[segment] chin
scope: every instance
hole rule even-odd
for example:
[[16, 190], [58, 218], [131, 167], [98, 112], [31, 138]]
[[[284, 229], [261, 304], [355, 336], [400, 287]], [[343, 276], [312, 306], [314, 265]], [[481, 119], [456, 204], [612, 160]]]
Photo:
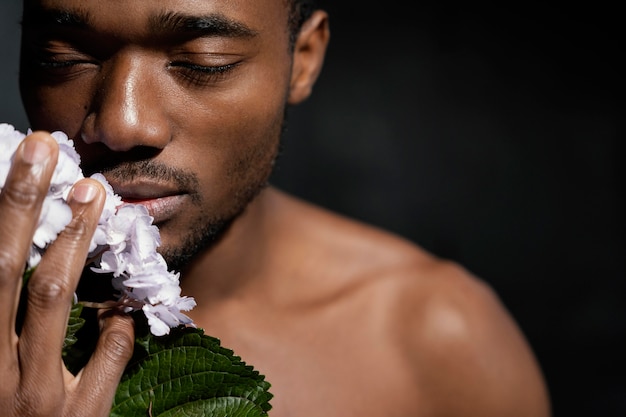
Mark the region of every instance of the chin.
[[187, 228], [188, 233], [184, 235], [176, 233], [166, 223], [161, 234], [161, 245], [158, 250], [165, 259], [168, 264], [169, 269], [175, 271], [181, 271], [199, 255], [209, 249], [216, 244], [228, 229], [235, 217], [228, 220], [213, 222], [198, 222], [199, 226]]

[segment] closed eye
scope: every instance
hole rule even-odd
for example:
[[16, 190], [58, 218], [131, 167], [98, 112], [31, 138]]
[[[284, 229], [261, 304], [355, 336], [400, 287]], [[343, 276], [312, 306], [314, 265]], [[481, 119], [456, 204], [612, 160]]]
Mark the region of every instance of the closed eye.
[[168, 67], [175, 70], [183, 79], [194, 85], [203, 86], [219, 82], [225, 79], [228, 74], [237, 67], [238, 63], [231, 63], [223, 65], [209, 66], [196, 64], [184, 61], [174, 61], [169, 64]]
[[26, 54], [24, 62], [28, 64], [28, 69], [40, 75], [50, 77], [56, 81], [68, 80], [88, 71], [99, 68], [99, 63], [94, 59], [83, 54], [73, 53], [58, 53], [45, 50], [35, 50], [30, 54]]

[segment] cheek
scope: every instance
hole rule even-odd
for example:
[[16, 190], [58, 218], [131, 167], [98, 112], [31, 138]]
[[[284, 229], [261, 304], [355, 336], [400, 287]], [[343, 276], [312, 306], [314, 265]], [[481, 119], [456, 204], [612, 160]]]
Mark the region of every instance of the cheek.
[[28, 85], [30, 86], [22, 86], [21, 91], [23, 104], [33, 131], [37, 129], [51, 131], [60, 130], [68, 134], [69, 138], [75, 138], [79, 133], [84, 119], [88, 113], [90, 98], [90, 86], [81, 85], [77, 87], [68, 88]]
[[284, 81], [287, 77], [274, 75], [274, 79], [281, 82], [271, 83], [259, 76], [249, 77], [227, 93], [222, 94], [214, 92], [198, 95], [192, 106], [197, 110], [192, 114], [189, 110], [189, 102], [185, 108], [185, 121], [180, 128], [184, 132], [185, 127], [203, 133], [176, 135], [182, 138], [193, 136], [198, 138], [193, 152], [204, 156], [204, 160], [210, 160], [215, 169], [203, 169], [213, 172], [212, 178], [215, 182], [216, 169], [222, 181], [231, 185], [252, 182], [268, 175], [279, 145], [286, 103], [287, 85]]
[[186, 147], [192, 153], [188, 156], [195, 161], [199, 177], [204, 179], [206, 193], [210, 194], [212, 199], [220, 200], [232, 198], [233, 194], [246, 193], [245, 189], [256, 188], [266, 181], [271, 171], [278, 149], [284, 112], [277, 108], [268, 113], [247, 111], [241, 114], [231, 108], [226, 114], [216, 118], [215, 125], [205, 118], [204, 123], [197, 123], [198, 131], [202, 130], [204, 134], [198, 135], [194, 145]]

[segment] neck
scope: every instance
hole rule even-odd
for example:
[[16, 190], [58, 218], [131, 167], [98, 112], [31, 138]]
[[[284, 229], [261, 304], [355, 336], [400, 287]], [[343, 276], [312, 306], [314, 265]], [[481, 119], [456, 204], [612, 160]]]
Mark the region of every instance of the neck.
[[232, 297], [242, 296], [247, 292], [259, 290], [264, 279], [267, 260], [266, 252], [271, 240], [268, 225], [268, 206], [271, 200], [271, 190], [265, 189], [250, 203], [246, 209], [233, 223], [220, 239], [213, 246], [197, 256], [191, 264], [181, 272], [181, 284], [184, 294], [188, 294], [205, 303], [214, 303]]

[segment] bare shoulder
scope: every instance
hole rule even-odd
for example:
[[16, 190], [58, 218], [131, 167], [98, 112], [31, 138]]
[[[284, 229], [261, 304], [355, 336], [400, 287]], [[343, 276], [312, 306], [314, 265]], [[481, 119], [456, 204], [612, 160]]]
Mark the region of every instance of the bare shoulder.
[[404, 353], [419, 375], [422, 389], [426, 391], [438, 415], [525, 416], [539, 417], [551, 415], [547, 390], [538, 365], [531, 349], [517, 325], [496, 294], [488, 285], [458, 265], [444, 261], [435, 261], [430, 267], [406, 273], [408, 277], [413, 276], [414, 284], [402, 283], [403, 291], [397, 292], [396, 305], [396, 319], [406, 323], [402, 333], [399, 328], [396, 334], [398, 345], [404, 348]]
[[511, 416], [546, 417], [550, 415], [548, 395], [540, 370], [531, 349], [517, 325], [492, 288], [457, 264], [437, 258], [413, 243], [385, 231], [344, 218], [294, 200], [294, 212], [307, 220], [294, 227], [312, 243], [306, 254], [323, 260], [323, 266], [318, 268], [315, 285], [329, 292], [346, 294], [343, 301], [348, 309], [359, 310], [367, 331], [390, 343], [385, 349], [400, 358], [402, 365], [412, 370], [420, 395], [423, 415], [452, 416]]

